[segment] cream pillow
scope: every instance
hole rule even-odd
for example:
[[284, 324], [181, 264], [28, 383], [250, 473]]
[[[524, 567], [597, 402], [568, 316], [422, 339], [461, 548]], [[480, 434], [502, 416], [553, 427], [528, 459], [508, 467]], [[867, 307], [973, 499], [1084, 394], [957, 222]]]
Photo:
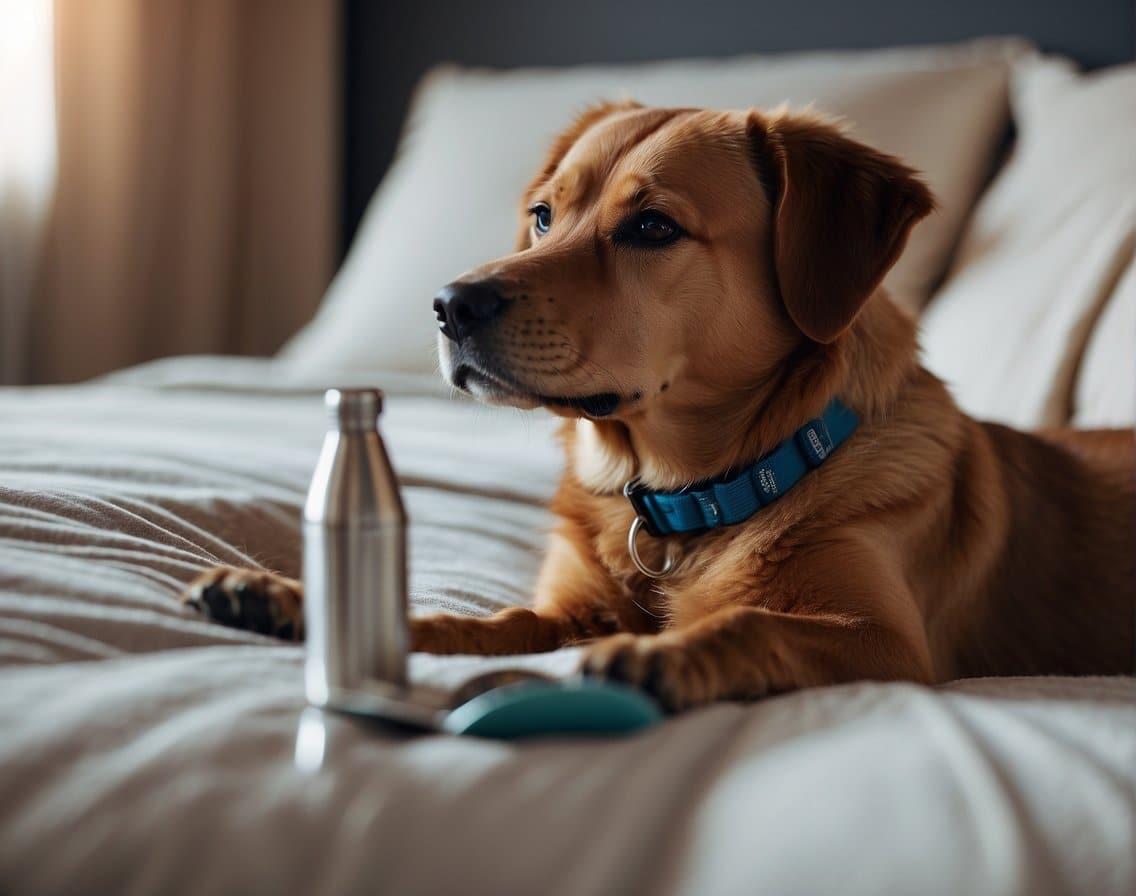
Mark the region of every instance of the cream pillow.
[[435, 361], [432, 297], [438, 288], [468, 268], [512, 251], [520, 193], [538, 168], [551, 139], [577, 112], [596, 100], [632, 97], [649, 104], [728, 108], [771, 107], [785, 100], [845, 116], [856, 125], [854, 135], [900, 156], [925, 173], [940, 202], [940, 211], [918, 226], [888, 284], [902, 301], [917, 308], [944, 274], [953, 247], [1008, 126], [1009, 61], [1029, 53], [1028, 45], [1011, 38], [951, 46], [664, 63], [634, 66], [500, 72], [446, 68], [429, 75], [419, 89], [397, 161], [371, 203], [350, 252], [315, 319], [283, 349], [282, 356], [307, 367], [377, 366], [403, 371], [432, 371]]
[[1074, 398], [1074, 425], [1084, 428], [1132, 426], [1136, 421], [1136, 262], [1132, 260], [1095, 325], [1079, 370]]
[[[979, 416], [1023, 427], [1065, 424], [1072, 416], [1078, 367], [1098, 319], [1132, 258], [1136, 234], [1136, 64], [1079, 76], [1068, 61], [1035, 59], [1021, 64], [1014, 79], [1013, 104], [1018, 136], [1013, 155], [981, 201], [962, 241], [951, 275], [922, 318], [926, 366], [946, 380], [964, 409]], [[1106, 376], [1132, 378], [1132, 364], [1121, 363], [1118, 349], [1102, 349], [1111, 360], [1093, 362], [1113, 367]], [[1102, 371], [1094, 367], [1094, 388], [1101, 388]]]

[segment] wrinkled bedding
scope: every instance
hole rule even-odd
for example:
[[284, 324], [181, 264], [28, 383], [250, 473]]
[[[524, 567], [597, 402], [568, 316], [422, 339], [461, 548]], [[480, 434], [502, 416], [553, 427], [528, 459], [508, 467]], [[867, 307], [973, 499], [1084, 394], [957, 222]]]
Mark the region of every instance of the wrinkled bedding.
[[[410, 516], [412, 597], [415, 610], [485, 613], [529, 599], [558, 466], [551, 418], [487, 409], [446, 397], [432, 382], [383, 375], [300, 377], [279, 362], [191, 359], [152, 365], [83, 386], [0, 391], [0, 893], [26, 893], [662, 893], [1128, 894], [1136, 890], [1136, 683], [1130, 678], [971, 680], [934, 688], [869, 683], [813, 690], [747, 705], [725, 704], [690, 713], [630, 739], [504, 743], [423, 735], [304, 708], [300, 648], [205, 623], [177, 605], [179, 589], [202, 568], [219, 562], [299, 572], [299, 510], [322, 434], [321, 390], [326, 385], [379, 384], [391, 393], [383, 430], [403, 482]], [[567, 650], [518, 659], [412, 657], [413, 678], [451, 685], [495, 663], [569, 673], [577, 656]]]

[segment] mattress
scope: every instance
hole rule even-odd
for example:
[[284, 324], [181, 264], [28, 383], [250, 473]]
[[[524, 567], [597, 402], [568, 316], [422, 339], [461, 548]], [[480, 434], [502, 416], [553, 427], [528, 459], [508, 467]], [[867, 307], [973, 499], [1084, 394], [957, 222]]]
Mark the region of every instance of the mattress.
[[[748, 704], [725, 703], [693, 711], [633, 737], [502, 742], [419, 734], [304, 707], [301, 648], [207, 623], [178, 605], [177, 593], [199, 570], [219, 562], [299, 572], [300, 507], [323, 432], [323, 386], [377, 384], [391, 393], [383, 426], [411, 516], [411, 581], [414, 612], [484, 613], [529, 601], [560, 461], [548, 416], [487, 409], [444, 395], [432, 381], [376, 374], [293, 374], [282, 362], [187, 359], [160, 363], [81, 386], [0, 390], [0, 893], [184, 893], [798, 894], [1129, 894], [1136, 891], [1136, 683], [1130, 678], [960, 680], [937, 688], [869, 683], [816, 689]], [[571, 673], [578, 656], [568, 649], [538, 656], [500, 659], [412, 656], [410, 673], [418, 681], [450, 685], [496, 664]]]

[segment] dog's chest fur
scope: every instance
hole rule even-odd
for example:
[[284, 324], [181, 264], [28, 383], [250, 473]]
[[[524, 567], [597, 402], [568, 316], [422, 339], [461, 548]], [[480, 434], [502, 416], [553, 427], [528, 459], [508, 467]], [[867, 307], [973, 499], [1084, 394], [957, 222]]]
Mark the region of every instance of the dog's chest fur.
[[602, 437], [590, 420], [578, 420], [565, 425], [563, 435], [567, 457], [567, 472], [561, 488], [565, 501], [558, 502], [559, 507], [568, 506], [590, 534], [593, 551], [614, 583], [645, 611], [679, 626], [714, 611], [729, 601], [724, 591], [714, 583], [749, 581], [754, 603], [776, 609], [790, 609], [772, 584], [780, 562], [790, 553], [797, 537], [789, 532], [795, 521], [794, 502], [787, 501], [776, 512], [759, 514], [747, 522], [711, 532], [660, 539], [641, 532], [636, 542], [639, 556], [650, 568], [663, 568], [669, 549], [674, 551], [677, 570], [664, 580], [652, 580], [637, 570], [628, 552], [628, 533], [636, 513], [622, 493], [623, 485], [636, 474], [635, 459]]

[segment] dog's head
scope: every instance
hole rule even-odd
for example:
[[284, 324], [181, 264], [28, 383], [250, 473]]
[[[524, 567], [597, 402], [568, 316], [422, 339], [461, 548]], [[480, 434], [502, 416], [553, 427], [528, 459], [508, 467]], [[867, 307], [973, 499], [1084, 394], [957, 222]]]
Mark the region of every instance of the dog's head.
[[590, 109], [556, 141], [547, 163], [525, 195], [518, 251], [471, 271], [442, 289], [435, 298], [442, 370], [451, 383], [485, 401], [522, 407], [546, 406], [562, 414], [628, 419], [690, 404], [711, 405], [769, 375], [803, 342], [828, 343], [838, 339], [902, 251], [912, 225], [932, 209], [928, 189], [899, 161], [847, 138], [837, 126], [814, 115], [646, 108], [628, 103]]

